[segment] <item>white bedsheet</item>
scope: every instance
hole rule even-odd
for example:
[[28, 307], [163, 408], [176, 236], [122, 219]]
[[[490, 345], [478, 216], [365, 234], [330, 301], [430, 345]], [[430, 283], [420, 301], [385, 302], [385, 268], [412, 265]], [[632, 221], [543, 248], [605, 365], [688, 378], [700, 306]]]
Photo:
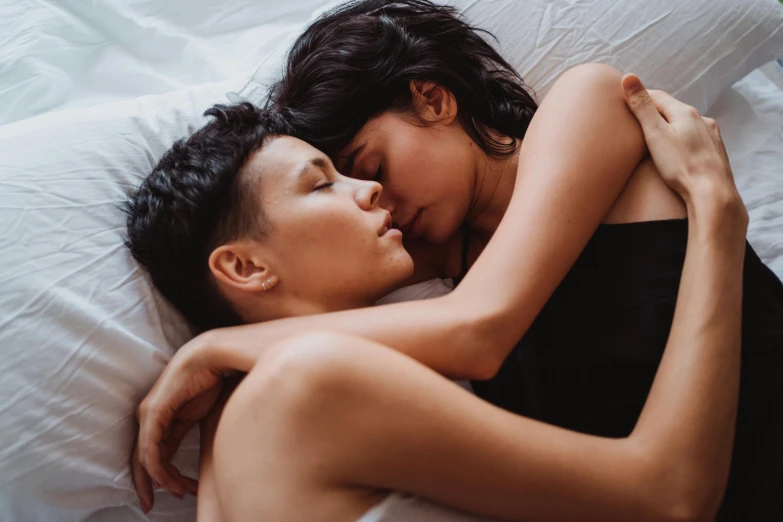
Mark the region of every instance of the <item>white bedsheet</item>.
[[749, 240], [761, 258], [779, 277], [783, 279], [783, 91], [760, 71], [756, 70], [731, 88], [726, 90], [708, 113], [716, 119], [720, 125], [737, 183], [750, 215]]
[[[59, 491], [58, 505], [70, 505], [73, 513], [60, 512], [47, 518], [11, 517], [4, 520], [74, 520], [80, 506], [68, 489], [53, 490], [29, 470], [45, 469], [47, 477], [61, 478], [63, 457], [73, 457], [73, 448], [88, 448], [90, 456], [97, 453], [92, 440], [107, 434], [127, 445], [132, 406], [137, 398], [126, 391], [146, 389], [181, 338], [163, 339], [163, 330], [139, 336], [133, 319], [159, 318], [157, 300], [131, 301], [126, 296], [146, 297], [139, 272], [133, 272], [119, 241], [120, 219], [109, 207], [118, 200], [119, 188], [135, 184], [161, 152], [200, 119], [196, 115], [211, 103], [224, 101], [223, 92], [240, 89], [272, 49], [282, 50], [287, 35], [297, 34], [322, 0], [232, 0], [228, 4], [209, 0], [17, 0], [0, 2], [0, 127], [0, 134], [19, 133], [0, 161], [0, 177], [7, 176], [0, 243], [9, 249], [49, 241], [43, 255], [18, 263], [29, 270], [37, 267], [36, 278], [49, 309], [33, 304], [13, 309], [50, 337], [45, 343], [21, 343], [0, 328], [0, 348], [5, 348], [2, 378], [14, 395], [2, 395], [6, 422], [9, 408], [23, 404], [19, 418], [42, 420], [33, 428], [54, 438], [41, 452], [26, 452], [15, 432], [6, 425], [1, 431], [16, 438], [5, 446], [8, 459], [0, 474], [29, 490]], [[783, 92], [757, 71], [724, 93], [711, 112], [721, 124], [738, 183], [751, 214], [750, 239], [762, 258], [783, 278]], [[79, 480], [106, 478], [105, 488], [89, 490], [83, 502], [106, 494], [121, 504], [89, 516], [90, 522], [195, 521], [194, 498], [181, 502], [167, 495], [158, 495], [155, 510], [148, 518], [142, 515], [129, 488], [124, 450], [111, 453], [123, 471], [108, 479], [92, 469], [80, 477], [66, 476], [75, 490], [83, 486]], [[86, 213], [67, 208], [85, 201], [56, 199], [70, 179], [58, 179], [57, 159], [66, 160], [62, 171], [84, 184], [84, 194], [95, 197]], [[50, 388], [64, 381], [61, 401], [43, 402], [34, 412], [28, 396], [43, 386], [39, 379], [48, 378]], [[112, 404], [122, 412], [72, 406], [78, 398], [112, 393], [120, 389]], [[8, 284], [17, 272], [8, 271], [2, 291], [7, 300], [39, 287]], [[66, 344], [70, 359], [29, 360], [30, 353], [51, 355], [54, 344]], [[17, 206], [13, 197], [29, 197], [43, 182], [49, 184], [34, 201], [40, 208]], [[38, 161], [26, 161], [21, 169], [13, 160], [36, 147], [45, 152]], [[181, 455], [183, 462], [195, 462], [196, 438], [189, 438]], [[67, 421], [53, 426], [52, 417], [59, 410], [66, 412]], [[65, 325], [48, 325], [37, 316], [62, 318]], [[67, 338], [57, 336], [74, 325], [87, 325]], [[19, 499], [21, 492], [0, 488], [3, 494]], [[56, 242], [44, 233], [49, 229], [59, 231]], [[120, 367], [116, 373], [105, 371], [109, 362]], [[93, 310], [114, 302], [112, 311]], [[61, 362], [71, 373], [55, 372]], [[106, 386], [96, 375], [110, 381], [114, 388]], [[91, 274], [98, 266], [103, 276]]]
[[179, 91], [195, 85], [222, 81], [236, 77], [250, 77], [264, 56], [286, 35], [297, 32], [323, 0], [233, 0], [227, 3], [204, 0], [107, 0], [98, 2], [79, 0], [17, 0], [0, 2], [0, 125], [61, 108], [90, 105], [141, 96]]

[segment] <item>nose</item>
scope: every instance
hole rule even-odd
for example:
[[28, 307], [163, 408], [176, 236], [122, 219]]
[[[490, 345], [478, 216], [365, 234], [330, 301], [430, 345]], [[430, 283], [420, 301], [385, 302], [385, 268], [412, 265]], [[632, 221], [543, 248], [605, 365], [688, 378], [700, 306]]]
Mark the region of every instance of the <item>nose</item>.
[[374, 181], [357, 180], [360, 184], [355, 193], [356, 201], [363, 210], [371, 210], [378, 207], [382, 191], [382, 186], [378, 183]]

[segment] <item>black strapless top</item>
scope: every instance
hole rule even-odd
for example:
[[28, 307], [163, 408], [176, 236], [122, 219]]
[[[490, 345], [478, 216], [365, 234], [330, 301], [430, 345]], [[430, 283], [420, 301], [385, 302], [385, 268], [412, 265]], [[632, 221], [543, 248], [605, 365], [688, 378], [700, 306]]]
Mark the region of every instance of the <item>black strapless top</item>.
[[[492, 380], [471, 382], [477, 395], [512, 412], [585, 433], [613, 437], [629, 436], [643, 407], [665, 347], [672, 322], [687, 243], [687, 220], [660, 221], [600, 226], [569, 273]], [[718, 521], [783, 521], [783, 285], [747, 244], [744, 272], [742, 367], [737, 429], [730, 479]]]

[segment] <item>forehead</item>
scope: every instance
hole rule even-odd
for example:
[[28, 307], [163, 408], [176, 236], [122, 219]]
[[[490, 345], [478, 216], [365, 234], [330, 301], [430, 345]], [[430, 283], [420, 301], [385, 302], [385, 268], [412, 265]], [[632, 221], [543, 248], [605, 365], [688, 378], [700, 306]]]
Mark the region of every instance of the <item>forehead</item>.
[[264, 185], [281, 187], [296, 182], [298, 176], [304, 165], [314, 157], [322, 156], [318, 150], [305, 142], [296, 138], [288, 136], [277, 136], [266, 141], [262, 147], [252, 154], [245, 166], [246, 173], [261, 180]]
[[388, 127], [388, 122], [392, 117], [389, 111], [370, 119], [363, 125], [346, 146], [335, 154], [334, 160], [335, 164], [341, 172], [347, 173], [353, 165], [357, 156], [360, 156], [363, 151], [371, 149], [376, 149], [382, 146], [384, 133], [382, 131]]

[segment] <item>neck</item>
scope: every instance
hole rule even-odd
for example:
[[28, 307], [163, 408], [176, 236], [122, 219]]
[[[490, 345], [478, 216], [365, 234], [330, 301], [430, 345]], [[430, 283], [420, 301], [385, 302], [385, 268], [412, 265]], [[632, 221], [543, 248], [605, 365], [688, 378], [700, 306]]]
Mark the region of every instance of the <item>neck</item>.
[[[297, 296], [284, 295], [279, 288], [267, 293], [261, 299], [245, 304], [242, 316], [245, 321], [255, 323], [302, 316], [314, 315], [372, 306], [375, 301], [358, 300], [354, 302], [348, 302], [343, 299], [336, 301], [322, 300], [324, 301], [307, 300]], [[276, 290], [279, 295], [272, 295]]]
[[490, 157], [482, 151], [479, 159], [473, 198], [470, 210], [466, 219], [471, 228], [481, 235], [487, 241], [491, 238], [506, 211], [512, 196], [516, 180], [519, 151], [510, 156], [498, 159]]

